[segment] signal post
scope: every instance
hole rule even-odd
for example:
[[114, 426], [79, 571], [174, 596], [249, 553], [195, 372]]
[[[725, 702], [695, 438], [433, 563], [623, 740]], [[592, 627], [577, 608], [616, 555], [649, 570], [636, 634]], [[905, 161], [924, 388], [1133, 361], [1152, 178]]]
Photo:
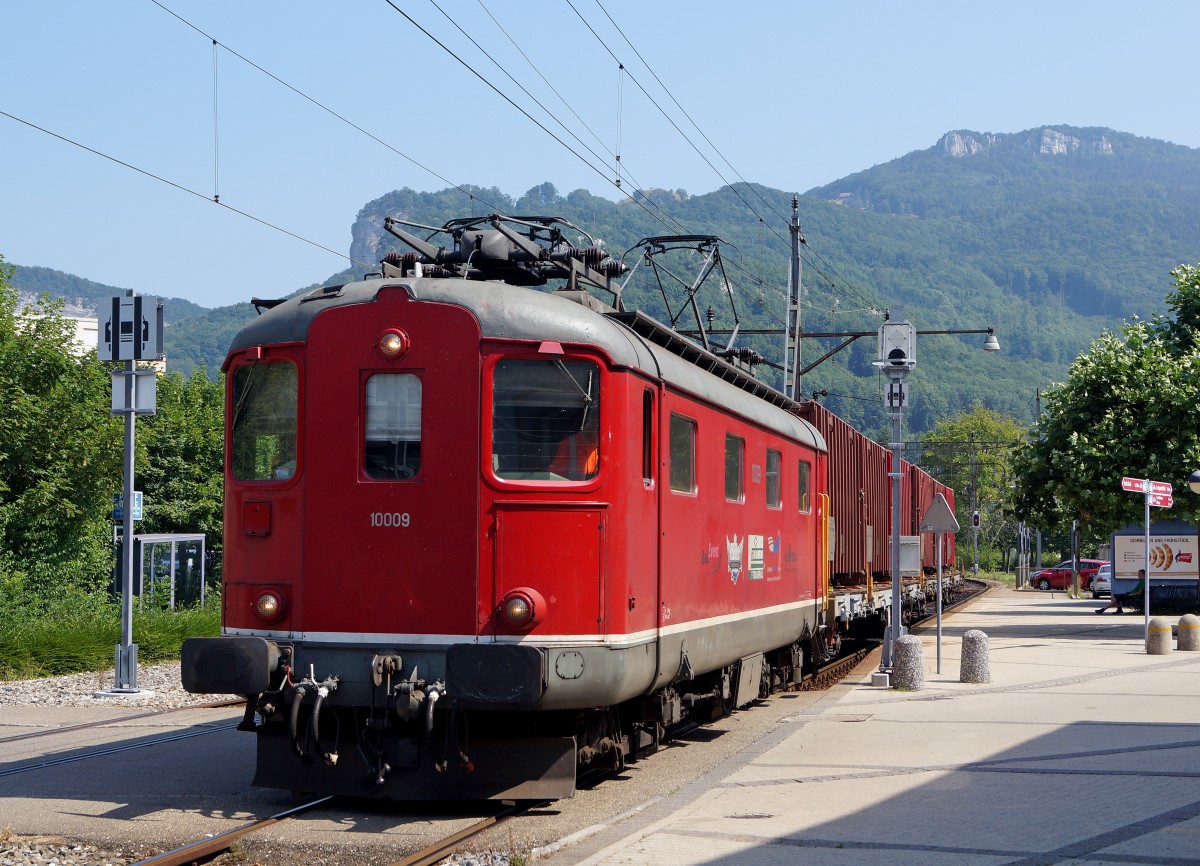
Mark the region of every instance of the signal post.
[[125, 369], [112, 372], [112, 414], [125, 415], [123, 482], [120, 515], [122, 534], [120, 573], [122, 623], [121, 641], [115, 648], [114, 688], [95, 693], [97, 697], [145, 696], [152, 693], [137, 688], [137, 646], [132, 640], [133, 554], [133, 524], [136, 501], [134, 487], [135, 415], [156, 414], [156, 369], [137, 370], [137, 360], [162, 360], [163, 305], [156, 297], [139, 295], [129, 289], [124, 296], [113, 297], [110, 310], [98, 323], [98, 358], [103, 361], [125, 361]]

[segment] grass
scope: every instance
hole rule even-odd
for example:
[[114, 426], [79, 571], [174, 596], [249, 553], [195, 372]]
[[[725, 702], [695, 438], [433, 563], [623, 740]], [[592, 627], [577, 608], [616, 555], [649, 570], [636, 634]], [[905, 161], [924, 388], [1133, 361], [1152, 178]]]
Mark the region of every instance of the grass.
[[[112, 669], [114, 662], [114, 649], [121, 639], [120, 607], [92, 596], [65, 598], [60, 606], [26, 600], [11, 601], [0, 607], [0, 680], [25, 679]], [[173, 610], [145, 609], [139, 611], [135, 604], [133, 619], [133, 642], [138, 644], [138, 662], [150, 664], [178, 659], [182, 642], [186, 637], [218, 634], [220, 623], [220, 599], [209, 598], [204, 606]]]

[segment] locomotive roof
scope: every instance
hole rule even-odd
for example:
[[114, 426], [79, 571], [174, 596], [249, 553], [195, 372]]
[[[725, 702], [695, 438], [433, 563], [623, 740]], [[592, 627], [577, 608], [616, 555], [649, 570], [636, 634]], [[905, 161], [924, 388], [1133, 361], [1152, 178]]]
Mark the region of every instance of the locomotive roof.
[[279, 302], [257, 304], [268, 308], [235, 336], [229, 352], [274, 343], [305, 341], [313, 318], [329, 307], [373, 302], [382, 287], [401, 286], [416, 300], [454, 304], [469, 309], [478, 320], [483, 337], [520, 340], [543, 340], [594, 345], [606, 352], [616, 364], [640, 369], [658, 376], [671, 385], [705, 399], [818, 450], [826, 450], [826, 443], [816, 428], [796, 415], [800, 404], [641, 313], [600, 314], [571, 299], [548, 292], [489, 281], [427, 278], [375, 278], [320, 289]]

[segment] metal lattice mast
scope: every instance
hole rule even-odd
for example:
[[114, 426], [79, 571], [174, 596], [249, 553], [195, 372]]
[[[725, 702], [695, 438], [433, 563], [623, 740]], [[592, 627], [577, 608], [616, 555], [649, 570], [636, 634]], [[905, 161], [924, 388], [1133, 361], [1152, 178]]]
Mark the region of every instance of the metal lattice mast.
[[798, 196], [793, 194], [792, 205], [792, 215], [789, 227], [791, 235], [791, 257], [789, 275], [789, 288], [788, 305], [785, 319], [784, 374], [784, 392], [793, 399], [800, 399], [799, 395], [802, 387], [800, 379], [800, 347], [801, 317], [800, 306], [802, 267], [800, 255], [800, 246], [803, 241], [800, 231], [800, 225], [798, 215]]

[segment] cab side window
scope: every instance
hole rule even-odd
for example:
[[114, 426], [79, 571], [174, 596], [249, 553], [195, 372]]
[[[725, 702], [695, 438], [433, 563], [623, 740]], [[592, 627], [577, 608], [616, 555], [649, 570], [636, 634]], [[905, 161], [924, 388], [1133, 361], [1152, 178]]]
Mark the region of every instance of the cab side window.
[[744, 473], [743, 469], [745, 444], [742, 438], [727, 433], [725, 441], [725, 497], [727, 501], [740, 502], [744, 500]]
[[782, 454], [779, 450], [768, 449], [766, 463], [766, 479], [765, 490], [767, 506], [771, 508], [780, 508], [782, 504], [781, 478]]
[[694, 493], [696, 489], [695, 476], [695, 467], [696, 421], [683, 415], [671, 414], [669, 440], [670, 456], [669, 473], [670, 486], [673, 491], [684, 493]]
[[798, 465], [799, 472], [798, 491], [798, 497], [799, 511], [807, 513], [811, 510], [810, 489], [809, 490], [811, 463], [801, 460]]

